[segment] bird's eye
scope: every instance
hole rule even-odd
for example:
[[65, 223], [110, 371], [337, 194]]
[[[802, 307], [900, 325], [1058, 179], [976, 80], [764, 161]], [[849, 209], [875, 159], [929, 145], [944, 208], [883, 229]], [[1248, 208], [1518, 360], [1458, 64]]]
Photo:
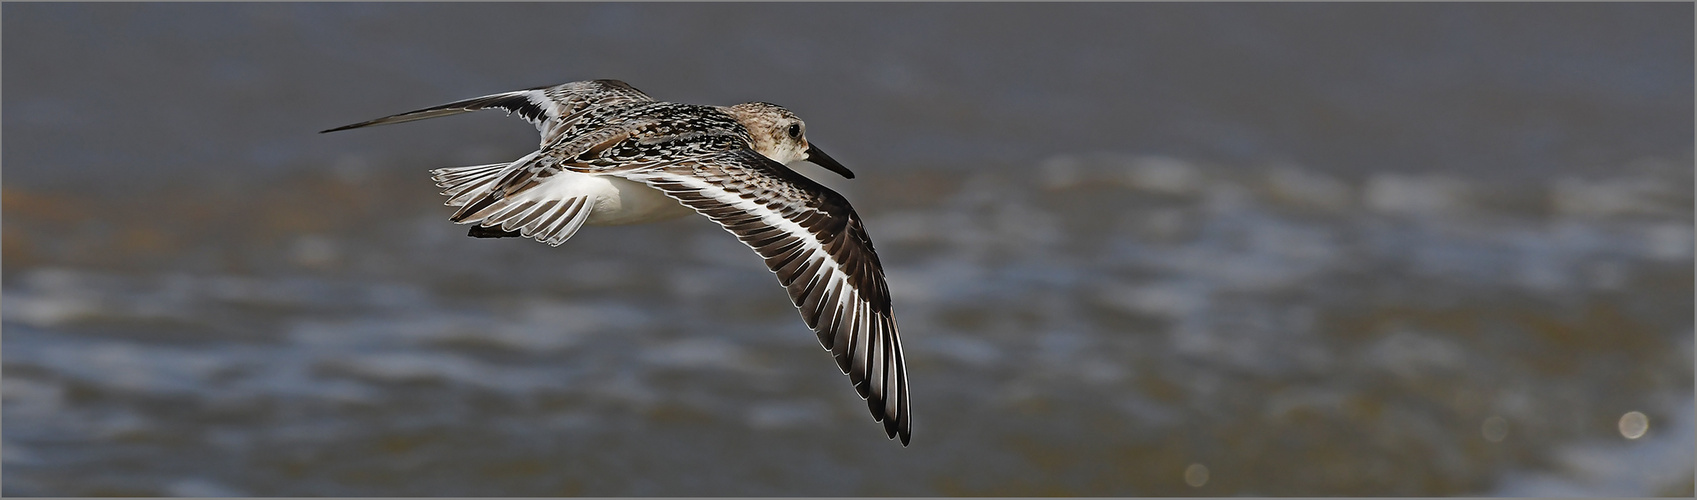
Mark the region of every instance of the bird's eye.
[[787, 133], [793, 139], [799, 139], [801, 135], [801, 128], [799, 124], [793, 123], [789, 126]]

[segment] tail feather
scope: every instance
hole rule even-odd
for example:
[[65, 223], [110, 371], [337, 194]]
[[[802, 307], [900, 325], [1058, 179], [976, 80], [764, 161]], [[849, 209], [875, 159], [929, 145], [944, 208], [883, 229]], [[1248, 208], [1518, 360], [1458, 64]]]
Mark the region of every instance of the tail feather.
[[470, 224], [506, 233], [516, 233], [520, 236], [555, 246], [562, 244], [584, 226], [594, 206], [588, 197], [577, 197], [560, 200], [535, 200], [521, 195], [511, 198], [497, 200], [457, 222], [464, 224]]
[[475, 196], [493, 187], [507, 163], [445, 168], [431, 170], [432, 180], [442, 189], [441, 194], [450, 198], [444, 204], [450, 206], [463, 206]]
[[432, 179], [448, 199], [445, 205], [460, 207], [450, 219], [457, 223], [475, 225], [468, 235], [474, 237], [507, 237], [518, 236], [533, 239], [554, 246], [562, 244], [579, 230], [587, 220], [593, 205], [587, 196], [558, 199], [543, 198], [541, 193], [522, 191], [510, 196], [493, 196], [491, 192], [509, 164], [491, 164], [437, 169], [431, 171]]

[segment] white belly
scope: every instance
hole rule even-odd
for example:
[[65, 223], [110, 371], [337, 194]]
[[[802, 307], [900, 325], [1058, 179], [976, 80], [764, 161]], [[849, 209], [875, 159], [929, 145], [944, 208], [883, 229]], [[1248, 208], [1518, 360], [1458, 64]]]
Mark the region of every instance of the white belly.
[[558, 173], [542, 185], [535, 188], [542, 197], [558, 199], [580, 196], [590, 196], [593, 201], [593, 208], [585, 223], [589, 225], [617, 225], [636, 224], [671, 219], [695, 212], [677, 201], [646, 185], [616, 177], [585, 174], [567, 171]]

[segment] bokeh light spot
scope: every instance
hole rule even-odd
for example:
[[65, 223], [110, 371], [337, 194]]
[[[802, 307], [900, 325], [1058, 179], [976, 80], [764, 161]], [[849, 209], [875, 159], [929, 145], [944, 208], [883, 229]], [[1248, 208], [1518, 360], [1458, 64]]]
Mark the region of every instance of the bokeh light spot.
[[1637, 439], [1643, 436], [1647, 432], [1649, 425], [1647, 416], [1640, 412], [1636, 411], [1632, 411], [1625, 414], [1619, 419], [1618, 428], [1622, 436], [1628, 439]]
[[1192, 487], [1200, 487], [1205, 485], [1209, 479], [1209, 471], [1207, 467], [1198, 463], [1192, 463], [1184, 470], [1184, 479], [1187, 484]]
[[1481, 426], [1481, 431], [1484, 438], [1492, 443], [1499, 442], [1505, 439], [1508, 433], [1508, 423], [1502, 416], [1492, 416], [1484, 420]]

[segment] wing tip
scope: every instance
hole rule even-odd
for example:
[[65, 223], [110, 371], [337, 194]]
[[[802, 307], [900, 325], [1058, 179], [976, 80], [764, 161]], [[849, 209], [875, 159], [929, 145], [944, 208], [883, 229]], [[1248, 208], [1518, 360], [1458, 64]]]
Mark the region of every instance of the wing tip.
[[362, 122], [364, 123], [359, 123], [341, 126], [319, 131], [320, 134], [340, 131], [363, 127], [369, 124], [369, 122]]
[[904, 407], [902, 412], [896, 415], [874, 414], [875, 420], [882, 422], [887, 438], [893, 440], [899, 440], [903, 447], [909, 446], [911, 439], [911, 430], [910, 421]]

